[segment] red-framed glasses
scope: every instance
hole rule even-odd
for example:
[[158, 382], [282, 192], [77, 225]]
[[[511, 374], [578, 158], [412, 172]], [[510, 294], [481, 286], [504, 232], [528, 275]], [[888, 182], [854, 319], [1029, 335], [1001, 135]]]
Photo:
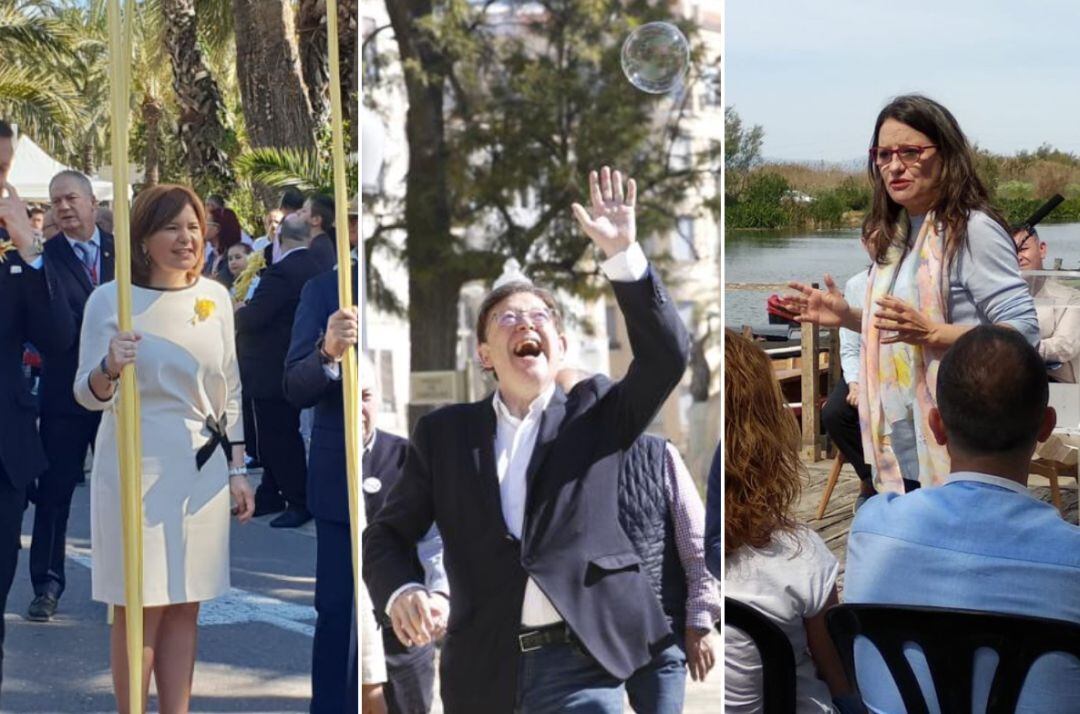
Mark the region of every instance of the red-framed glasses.
[[920, 160], [927, 149], [936, 148], [936, 145], [901, 145], [895, 148], [891, 148], [876, 146], [869, 149], [870, 158], [879, 167], [883, 167], [891, 163], [894, 155], [898, 158], [903, 166], [908, 167]]

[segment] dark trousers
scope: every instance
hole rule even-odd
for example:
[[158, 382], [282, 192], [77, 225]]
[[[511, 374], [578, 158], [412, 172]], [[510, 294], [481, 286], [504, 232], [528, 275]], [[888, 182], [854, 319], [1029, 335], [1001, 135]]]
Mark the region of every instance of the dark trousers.
[[[386, 655], [387, 681], [383, 690], [389, 714], [429, 714], [433, 703], [435, 671], [435, 649], [432, 643], [419, 648], [414, 648], [404, 652]], [[386, 628], [383, 635], [384, 643], [394, 637], [393, 642], [384, 645], [388, 650], [392, 647], [396, 649], [401, 649], [391, 628]]]
[[33, 531], [29, 562], [31, 581], [36, 595], [49, 594], [59, 598], [65, 589], [65, 558], [66, 534], [72, 498], [76, 485], [83, 477], [87, 451], [93, 446], [100, 420], [100, 414], [84, 415], [43, 415], [40, 422], [40, 432], [42, 444], [48, 457], [49, 467], [38, 479], [34, 499], [35, 505]]
[[25, 506], [25, 487], [16, 488], [10, 483], [2, 463], [0, 463], [0, 685], [2, 685], [3, 655], [3, 645], [5, 632], [2, 614], [6, 609], [6, 603], [17, 565], [23, 513]]
[[353, 613], [353, 586], [351, 555], [351, 535], [349, 524], [316, 519], [317, 546], [315, 604], [317, 615], [313, 645], [312, 672], [312, 700], [310, 710], [312, 714], [339, 714], [358, 711], [357, 691], [349, 685], [356, 677], [349, 672], [350, 660], [355, 670], [355, 641], [350, 641], [355, 625]]
[[272, 479], [280, 493], [291, 506], [306, 508], [306, 450], [300, 433], [299, 416], [300, 412], [284, 400], [254, 398], [254, 412], [259, 440], [260, 458], [265, 468], [272, 472]]
[[254, 411], [253, 400], [245, 395], [242, 399], [242, 414], [245, 438], [245, 451], [247, 455], [254, 459], [259, 459], [257, 431]]
[[847, 462], [853, 466], [860, 480], [869, 483], [872, 478], [872, 473], [864, 458], [859, 421], [858, 409], [847, 403], [848, 386], [842, 375], [830, 394], [821, 412], [821, 417], [825, 430], [844, 456]]

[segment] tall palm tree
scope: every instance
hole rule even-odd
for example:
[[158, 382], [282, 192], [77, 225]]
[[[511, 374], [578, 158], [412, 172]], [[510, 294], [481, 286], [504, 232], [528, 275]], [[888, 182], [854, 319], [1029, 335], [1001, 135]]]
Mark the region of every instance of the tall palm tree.
[[316, 123], [301, 73], [291, 0], [231, 0], [235, 27], [245, 28], [245, 35], [236, 45], [236, 70], [248, 138], [252, 146], [263, 147], [314, 149]]
[[71, 146], [70, 131], [82, 109], [82, 103], [66, 76], [47, 71], [47, 61], [70, 58], [74, 38], [62, 24], [43, 14], [41, 4], [24, 0], [0, 0], [0, 118], [19, 125], [48, 149], [55, 152]]
[[180, 108], [180, 137], [185, 149], [189, 169], [196, 182], [215, 187], [227, 186], [234, 183], [228, 157], [221, 147], [225, 143], [227, 132], [223, 121], [225, 106], [219, 87], [205, 60], [200, 47], [194, 0], [159, 0], [165, 23], [165, 37], [173, 72], [173, 85]]

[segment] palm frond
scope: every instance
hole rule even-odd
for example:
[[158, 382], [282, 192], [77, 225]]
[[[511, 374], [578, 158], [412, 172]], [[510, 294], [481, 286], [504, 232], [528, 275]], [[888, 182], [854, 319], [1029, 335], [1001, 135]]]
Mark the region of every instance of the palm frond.
[[[258, 148], [245, 151], [234, 161], [237, 177], [275, 189], [294, 187], [304, 192], [333, 193], [333, 171], [331, 161], [317, 152], [286, 148]], [[348, 195], [353, 195], [356, 189], [358, 175], [356, 157], [347, 157], [347, 178], [349, 185]]]
[[40, 142], [46, 143], [52, 148], [67, 146], [70, 128], [75, 125], [79, 112], [78, 98], [74, 96], [66, 85], [45, 73], [12, 66], [0, 67], [0, 115], [8, 121], [19, 124], [24, 132], [32, 135]]
[[16, 51], [24, 52], [29, 56], [37, 56], [46, 55], [61, 56], [69, 53], [76, 39], [75, 35], [61, 23], [54, 18], [35, 13], [29, 13], [12, 3], [0, 3], [0, 46], [6, 54]]

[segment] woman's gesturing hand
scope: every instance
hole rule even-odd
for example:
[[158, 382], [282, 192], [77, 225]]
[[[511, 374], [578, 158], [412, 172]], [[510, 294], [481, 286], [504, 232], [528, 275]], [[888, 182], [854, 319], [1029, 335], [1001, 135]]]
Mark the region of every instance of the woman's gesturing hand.
[[826, 289], [822, 290], [800, 282], [789, 282], [788, 286], [796, 291], [796, 295], [788, 295], [783, 298], [785, 307], [796, 315], [796, 322], [814, 324], [824, 327], [835, 327], [848, 326], [852, 319], [852, 311], [842, 292], [836, 285], [831, 275], [827, 274], [823, 277]]
[[894, 333], [881, 339], [882, 344], [906, 343], [916, 345], [934, 344], [938, 324], [933, 322], [909, 303], [895, 296], [887, 295], [877, 301], [878, 308], [874, 315], [875, 325], [879, 330]]

